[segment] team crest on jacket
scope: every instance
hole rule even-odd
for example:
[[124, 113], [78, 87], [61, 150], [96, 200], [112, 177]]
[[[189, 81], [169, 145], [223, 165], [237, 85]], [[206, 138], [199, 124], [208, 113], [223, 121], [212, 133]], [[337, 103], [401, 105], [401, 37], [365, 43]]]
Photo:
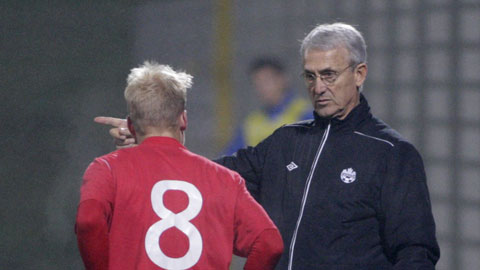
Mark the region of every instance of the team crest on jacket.
[[298, 164], [297, 166], [293, 161], [291, 163], [286, 166], [286, 168], [290, 171], [294, 170], [294, 169], [298, 168]]
[[341, 173], [340, 178], [343, 182], [348, 184], [354, 182], [356, 179], [356, 172], [351, 168], [347, 168], [349, 169], [344, 169]]

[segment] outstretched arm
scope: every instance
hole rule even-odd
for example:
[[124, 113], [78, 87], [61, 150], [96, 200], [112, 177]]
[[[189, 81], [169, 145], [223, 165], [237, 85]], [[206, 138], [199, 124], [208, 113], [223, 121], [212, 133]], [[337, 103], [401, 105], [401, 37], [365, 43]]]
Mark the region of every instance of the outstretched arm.
[[130, 147], [135, 145], [135, 140], [130, 132], [129, 132], [126, 119], [117, 118], [111, 117], [100, 116], [94, 118], [94, 121], [101, 124], [108, 125], [112, 127], [109, 131], [110, 134], [114, 139], [115, 144], [117, 148], [121, 148]]

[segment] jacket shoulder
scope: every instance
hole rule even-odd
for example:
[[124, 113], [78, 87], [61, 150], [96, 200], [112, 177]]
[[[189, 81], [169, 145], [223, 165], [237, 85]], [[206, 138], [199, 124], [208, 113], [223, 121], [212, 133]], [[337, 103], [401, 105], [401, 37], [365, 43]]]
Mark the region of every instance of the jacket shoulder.
[[314, 123], [315, 123], [313, 119], [308, 119], [310, 120], [304, 120], [300, 121], [290, 124], [286, 124], [276, 129], [265, 141], [275, 141], [277, 142], [285, 140], [290, 140], [288, 139], [292, 137], [290, 136], [295, 136], [301, 133], [307, 132], [314, 127]]
[[298, 121], [294, 123], [285, 125], [280, 128], [301, 128], [299, 129], [306, 128], [312, 128], [314, 125], [314, 119], [306, 119], [308, 120], [304, 120]]
[[361, 128], [355, 131], [356, 134], [364, 136], [376, 141], [382, 143], [389, 145], [393, 150], [393, 152], [407, 152], [418, 153], [418, 152], [414, 145], [397, 131], [381, 120], [377, 118], [373, 117], [368, 123]]

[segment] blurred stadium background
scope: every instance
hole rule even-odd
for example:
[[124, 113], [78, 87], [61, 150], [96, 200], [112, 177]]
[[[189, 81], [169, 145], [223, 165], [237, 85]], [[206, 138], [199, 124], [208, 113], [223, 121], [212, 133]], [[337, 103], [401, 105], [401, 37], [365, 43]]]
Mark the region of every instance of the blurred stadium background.
[[93, 116], [104, 115], [124, 117], [126, 112], [123, 100], [123, 90], [129, 69], [147, 60], [155, 60], [185, 70], [195, 76], [193, 89], [189, 93], [188, 111], [190, 119], [186, 145], [193, 151], [214, 159], [219, 153], [235, 127], [258, 103], [250, 86], [246, 71], [249, 61], [257, 55], [276, 54], [287, 64], [295, 88], [304, 93], [304, 87], [299, 78], [301, 64], [298, 52], [299, 42], [316, 24], [341, 21], [356, 25], [366, 38], [369, 57], [369, 75], [364, 90], [374, 112], [412, 141], [424, 157], [442, 254], [436, 269], [471, 270], [480, 267], [480, 0], [398, 0], [394, 1], [372, 0], [338, 1], [302, 0], [297, 1], [279, 0], [208, 0], [120, 1], [3, 1], [0, 5], [1, 51], [1, 107], [0, 120], [2, 134], [0, 164], [0, 269], [82, 269], [74, 232], [74, 222], [82, 173], [92, 159], [114, 149], [107, 128], [93, 123]]

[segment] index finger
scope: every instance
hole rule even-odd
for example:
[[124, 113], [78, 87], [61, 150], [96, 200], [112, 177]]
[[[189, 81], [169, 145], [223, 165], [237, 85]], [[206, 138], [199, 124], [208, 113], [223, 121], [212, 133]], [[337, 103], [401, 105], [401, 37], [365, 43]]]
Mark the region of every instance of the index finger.
[[95, 117], [94, 120], [97, 123], [108, 125], [110, 125], [114, 127], [127, 127], [127, 121], [124, 119], [111, 117], [99, 116], [100, 117]]

